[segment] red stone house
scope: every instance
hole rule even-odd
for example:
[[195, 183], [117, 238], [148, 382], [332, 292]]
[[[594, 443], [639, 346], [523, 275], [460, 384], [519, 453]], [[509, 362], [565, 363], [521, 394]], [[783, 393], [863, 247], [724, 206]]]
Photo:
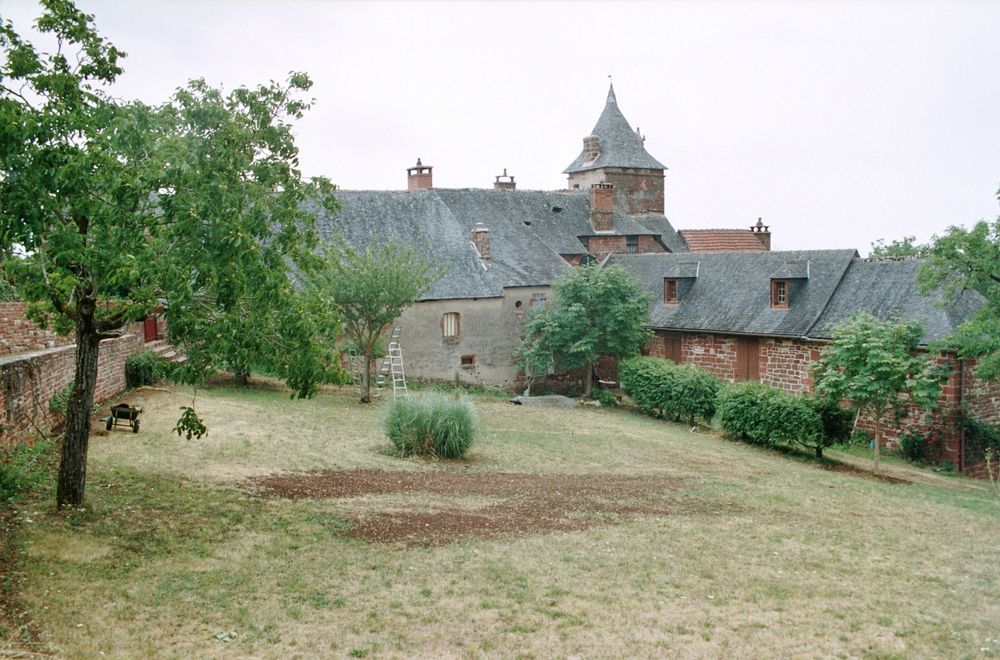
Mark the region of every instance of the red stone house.
[[[922, 296], [917, 283], [919, 260], [863, 260], [852, 249], [779, 252], [719, 252], [658, 255], [614, 255], [607, 263], [620, 265], [636, 275], [654, 297], [650, 311], [650, 328], [655, 332], [646, 352], [677, 362], [695, 365], [732, 382], [755, 380], [796, 393], [812, 389], [809, 367], [830, 337], [834, 327], [858, 311], [867, 311], [882, 319], [897, 318], [922, 324], [924, 347], [949, 335], [985, 302], [976, 294], [968, 291], [949, 305], [939, 296]], [[984, 382], [974, 376], [974, 365], [946, 354], [938, 359], [949, 363], [953, 374], [944, 389], [939, 413], [947, 430], [940, 456], [962, 468], [969, 467], [961, 432], [954, 422], [960, 405], [981, 421], [1000, 423], [1000, 386]]]

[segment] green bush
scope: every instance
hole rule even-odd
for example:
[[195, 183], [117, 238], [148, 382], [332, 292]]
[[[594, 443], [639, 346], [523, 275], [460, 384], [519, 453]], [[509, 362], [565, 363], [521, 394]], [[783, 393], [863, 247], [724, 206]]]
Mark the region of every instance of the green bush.
[[679, 365], [656, 357], [634, 357], [622, 361], [618, 369], [623, 391], [630, 396], [637, 406], [646, 413], [679, 420], [684, 417], [690, 425], [699, 417], [709, 422], [715, 415], [718, 394], [722, 384], [718, 378], [704, 371], [688, 365]]
[[44, 439], [32, 443], [20, 445], [6, 455], [0, 455], [0, 503], [6, 503], [14, 501], [21, 492], [41, 483], [45, 477], [45, 466], [42, 460], [46, 452], [52, 446], [53, 440]]
[[849, 412], [842, 411], [836, 403], [809, 395], [795, 395], [755, 381], [727, 386], [719, 395], [718, 420], [723, 429], [729, 434], [751, 443], [768, 446], [781, 445], [791, 446], [798, 445], [813, 450], [817, 457], [821, 457], [823, 449], [849, 433], [850, 429]]
[[156, 383], [166, 375], [166, 368], [164, 360], [156, 353], [146, 349], [135, 352], [127, 358], [125, 364], [125, 372], [126, 384], [129, 389]]
[[717, 420], [725, 432], [744, 441], [755, 444], [766, 445], [772, 444], [770, 437], [770, 400], [779, 396], [779, 390], [757, 382], [747, 382], [725, 386], [719, 393], [717, 407]]
[[984, 423], [972, 418], [967, 415], [962, 415], [960, 423], [965, 436], [965, 449], [968, 460], [973, 461], [981, 460], [987, 450], [1000, 451], [1000, 427]]
[[479, 422], [472, 400], [463, 395], [453, 396], [431, 392], [420, 396], [413, 396], [396, 399], [389, 405], [384, 424], [385, 432], [402, 456], [415, 454], [435, 456], [441, 458], [461, 458], [477, 435]]
[[618, 401], [613, 391], [608, 389], [600, 388], [593, 388], [590, 395], [590, 398], [600, 403], [602, 407], [613, 407], [618, 405]]

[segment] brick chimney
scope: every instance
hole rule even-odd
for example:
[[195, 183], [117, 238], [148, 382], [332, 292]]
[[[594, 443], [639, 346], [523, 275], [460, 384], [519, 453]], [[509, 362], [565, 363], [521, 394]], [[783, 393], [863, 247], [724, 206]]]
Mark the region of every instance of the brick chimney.
[[756, 225], [751, 226], [751, 230], [755, 235], [765, 249], [765, 250], [771, 251], [771, 234], [768, 226], [764, 225], [761, 218], [758, 218]]
[[590, 222], [594, 231], [612, 231], [614, 227], [613, 219], [614, 199], [614, 188], [612, 184], [604, 183], [598, 183], [591, 186], [590, 212]]
[[477, 250], [481, 259], [488, 264], [491, 260], [491, 254], [490, 250], [491, 242], [489, 229], [482, 223], [476, 223], [472, 231], [472, 242]]
[[508, 174], [505, 167], [502, 175], [498, 175], [495, 177], [494, 190], [512, 190], [516, 189], [516, 184], [513, 176]]
[[428, 189], [432, 188], [432, 166], [423, 166], [421, 160], [418, 156], [416, 165], [407, 169], [408, 177], [408, 191], [414, 191]]

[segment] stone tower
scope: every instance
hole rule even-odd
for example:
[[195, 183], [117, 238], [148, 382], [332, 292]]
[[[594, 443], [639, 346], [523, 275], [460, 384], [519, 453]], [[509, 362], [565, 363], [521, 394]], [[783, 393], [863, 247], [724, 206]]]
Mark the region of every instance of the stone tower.
[[612, 84], [609, 90], [605, 108], [591, 134], [583, 139], [583, 151], [564, 172], [568, 177], [568, 188], [588, 190], [594, 184], [610, 184], [614, 187], [616, 201], [631, 214], [653, 213], [664, 214], [664, 172], [666, 168], [645, 150], [644, 139], [637, 130], [633, 130], [619, 109]]

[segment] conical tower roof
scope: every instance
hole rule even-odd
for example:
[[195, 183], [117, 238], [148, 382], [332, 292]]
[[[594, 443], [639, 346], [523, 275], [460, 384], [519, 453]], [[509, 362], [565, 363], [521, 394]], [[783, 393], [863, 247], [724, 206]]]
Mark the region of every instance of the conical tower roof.
[[667, 168], [654, 158], [645, 150], [642, 139], [637, 132], [633, 130], [619, 109], [612, 84], [609, 91], [605, 108], [591, 134], [598, 138], [598, 156], [592, 160], [585, 160], [588, 154], [586, 149], [563, 172], [567, 174], [609, 167], [656, 169], [663, 170]]

